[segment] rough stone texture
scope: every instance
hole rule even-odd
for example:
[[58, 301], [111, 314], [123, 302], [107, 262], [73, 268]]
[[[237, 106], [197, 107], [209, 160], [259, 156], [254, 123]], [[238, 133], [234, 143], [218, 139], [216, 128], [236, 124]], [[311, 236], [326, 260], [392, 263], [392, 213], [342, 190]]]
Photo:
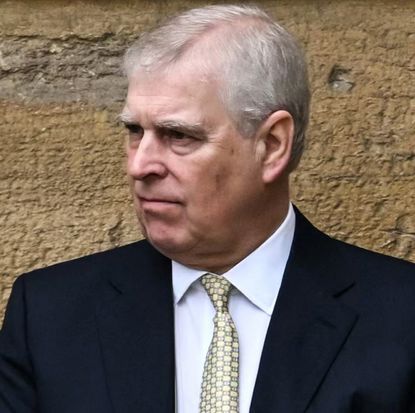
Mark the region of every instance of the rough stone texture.
[[[0, 222], [1, 226], [0, 273], [0, 308], [4, 307], [14, 278], [20, 273], [55, 262], [130, 242], [139, 237], [123, 170], [123, 131], [115, 121], [125, 94], [125, 83], [119, 70], [122, 53], [140, 31], [172, 12], [208, 2], [186, 1], [71, 1], [14, 1], [0, 1]], [[332, 235], [367, 248], [415, 261], [415, 78], [415, 2], [411, 1], [258, 1], [299, 38], [307, 49], [313, 93], [313, 109], [308, 148], [300, 168], [293, 177], [293, 196], [297, 204], [315, 224]]]

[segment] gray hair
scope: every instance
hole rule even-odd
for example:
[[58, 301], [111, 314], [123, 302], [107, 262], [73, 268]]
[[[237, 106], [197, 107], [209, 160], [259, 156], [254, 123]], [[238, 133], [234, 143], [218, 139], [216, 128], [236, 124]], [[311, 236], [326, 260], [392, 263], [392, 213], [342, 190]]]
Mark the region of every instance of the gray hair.
[[306, 62], [302, 51], [295, 38], [282, 27], [273, 21], [270, 16], [256, 6], [212, 5], [183, 12], [144, 34], [127, 50], [124, 61], [124, 69], [129, 78], [138, 71], [161, 71], [176, 63], [180, 64], [180, 60], [186, 54], [202, 50], [205, 54], [204, 65], [209, 72], [220, 80], [219, 96], [227, 108], [239, 131], [246, 136], [253, 136], [261, 124], [270, 114], [278, 110], [287, 110], [294, 119], [294, 139], [290, 164], [290, 170], [295, 169], [301, 157], [304, 147], [305, 134], [308, 122], [310, 97]]

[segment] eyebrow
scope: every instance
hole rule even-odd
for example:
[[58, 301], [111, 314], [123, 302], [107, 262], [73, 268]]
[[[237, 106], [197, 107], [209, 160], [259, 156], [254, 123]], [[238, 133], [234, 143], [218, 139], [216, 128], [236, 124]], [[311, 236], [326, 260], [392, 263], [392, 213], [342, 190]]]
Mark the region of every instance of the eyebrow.
[[123, 112], [118, 115], [117, 116], [117, 120], [125, 124], [132, 124], [137, 123], [133, 120], [133, 116], [129, 113], [127, 112]]
[[[154, 127], [159, 130], [173, 130], [192, 136], [203, 138], [207, 138], [207, 132], [201, 123], [190, 124], [188, 123], [176, 120], [162, 120], [154, 122]], [[139, 124], [130, 113], [126, 112], [121, 112], [117, 117], [118, 120], [126, 125], [137, 125]]]
[[156, 129], [163, 130], [174, 130], [183, 133], [187, 135], [194, 136], [202, 138], [207, 138], [207, 133], [204, 127], [199, 123], [191, 124], [175, 120], [162, 120], [160, 121], [156, 121], [154, 125]]

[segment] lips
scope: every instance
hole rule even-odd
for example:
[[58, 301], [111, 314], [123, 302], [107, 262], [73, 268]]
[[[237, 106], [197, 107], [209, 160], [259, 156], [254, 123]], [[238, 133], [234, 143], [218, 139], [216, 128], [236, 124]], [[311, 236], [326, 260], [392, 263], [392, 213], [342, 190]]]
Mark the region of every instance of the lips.
[[160, 197], [146, 197], [138, 196], [139, 204], [140, 204], [140, 208], [144, 213], [153, 215], [162, 216], [169, 214], [175, 210], [180, 203], [170, 198]]
[[146, 203], [159, 203], [174, 204], [178, 204], [179, 202], [170, 198], [162, 197], [155, 197], [141, 196], [137, 195], [138, 198], [141, 204]]

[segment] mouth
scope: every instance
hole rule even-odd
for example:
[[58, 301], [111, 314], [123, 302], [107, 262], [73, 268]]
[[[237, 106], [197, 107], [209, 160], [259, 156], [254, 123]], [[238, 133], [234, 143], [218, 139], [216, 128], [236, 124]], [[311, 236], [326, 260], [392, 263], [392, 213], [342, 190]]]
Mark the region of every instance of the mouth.
[[145, 197], [137, 195], [137, 197], [141, 204], [142, 203], [169, 203], [178, 204], [179, 202], [170, 198], [156, 197]]
[[154, 197], [147, 197], [137, 196], [140, 206], [143, 211], [150, 212], [162, 211], [168, 208], [175, 207], [181, 204], [180, 202], [171, 199]]

